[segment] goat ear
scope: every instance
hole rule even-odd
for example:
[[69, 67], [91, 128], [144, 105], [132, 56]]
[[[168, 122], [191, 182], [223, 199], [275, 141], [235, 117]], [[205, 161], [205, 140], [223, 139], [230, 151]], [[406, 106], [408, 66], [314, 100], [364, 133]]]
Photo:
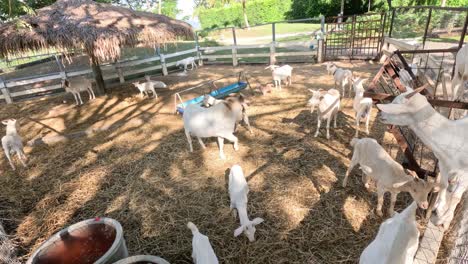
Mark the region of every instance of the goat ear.
[[258, 218], [258, 217], [256, 218], [251, 221], [254, 226], [259, 224], [265, 221], [264, 220], [263, 218]]
[[308, 89], [310, 92], [315, 93], [315, 90], [311, 89]]
[[2, 120], [2, 124], [7, 125], [9, 120]]
[[405, 105], [397, 104], [378, 104], [376, 105], [378, 109], [385, 113], [392, 114], [399, 114], [407, 112], [407, 108]]
[[413, 178], [419, 179], [419, 178], [416, 172], [412, 170], [404, 169], [405, 173], [410, 176], [415, 177]]
[[405, 98], [409, 99], [410, 98], [416, 94], [420, 92], [426, 88], [427, 87], [424, 86], [420, 87], [414, 90], [410, 93], [405, 96]]
[[245, 229], [245, 226], [241, 226], [235, 230], [234, 233], [234, 237], [237, 237], [243, 233]]
[[406, 184], [407, 183], [409, 182], [397, 182], [399, 183], [395, 183], [391, 186], [394, 188], [399, 188]]

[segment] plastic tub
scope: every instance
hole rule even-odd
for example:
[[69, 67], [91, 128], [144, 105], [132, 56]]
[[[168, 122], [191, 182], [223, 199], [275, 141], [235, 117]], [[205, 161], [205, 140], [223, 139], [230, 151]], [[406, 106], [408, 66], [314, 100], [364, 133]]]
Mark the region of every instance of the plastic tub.
[[169, 262], [161, 258], [156, 256], [146, 255], [137, 255], [139, 256], [134, 256], [126, 258], [114, 263], [115, 264], [170, 264]]
[[70, 226], [62, 230], [55, 234], [45, 242], [35, 251], [27, 262], [27, 264], [56, 264], [60, 263], [75, 264], [110, 264], [127, 257], [128, 253], [120, 223], [115, 220], [108, 218], [97, 218], [83, 221]]

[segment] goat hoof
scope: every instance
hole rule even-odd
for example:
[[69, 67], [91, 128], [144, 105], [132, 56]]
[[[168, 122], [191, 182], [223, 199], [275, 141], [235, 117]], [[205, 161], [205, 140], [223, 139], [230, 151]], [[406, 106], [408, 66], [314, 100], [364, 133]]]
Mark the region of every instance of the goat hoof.
[[222, 160], [226, 160], [226, 158], [224, 154], [220, 154], [220, 159]]

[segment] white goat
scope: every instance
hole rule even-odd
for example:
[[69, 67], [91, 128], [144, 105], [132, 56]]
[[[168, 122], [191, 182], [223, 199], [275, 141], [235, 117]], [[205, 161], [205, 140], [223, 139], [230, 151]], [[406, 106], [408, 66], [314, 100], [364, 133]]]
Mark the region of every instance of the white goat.
[[365, 120], [366, 127], [366, 131], [365, 131], [368, 136], [369, 132], [369, 125], [371, 113], [373, 102], [371, 98], [364, 97], [364, 93], [365, 89], [364, 90], [363, 84], [367, 79], [358, 78], [353, 80], [353, 84], [355, 95], [353, 102], [353, 108], [356, 113], [355, 117], [356, 119], [356, 128], [355, 137], [358, 137], [361, 120]]
[[388, 219], [382, 223], [376, 237], [364, 250], [360, 257], [359, 264], [412, 264], [419, 245], [419, 231], [417, 227], [417, 223], [415, 218], [417, 206], [415, 202], [414, 202], [400, 213], [396, 213], [393, 217]]
[[266, 95], [267, 93], [271, 93], [272, 91], [272, 85], [273, 84], [269, 83], [265, 85], [261, 85], [261, 84], [257, 86], [257, 89], [263, 94], [261, 95]]
[[454, 75], [452, 83], [452, 100], [460, 100], [464, 99], [464, 94], [468, 88], [468, 87], [464, 84], [468, 82], [468, 45], [464, 45], [458, 52], [456, 56], [456, 59]]
[[[236, 124], [234, 132], [238, 131], [237, 130], [237, 124], [241, 122], [242, 120], [247, 126], [250, 134], [251, 133], [252, 135], [253, 132], [251, 128], [248, 115], [246, 109], [247, 111], [247, 103], [243, 104], [242, 115], [240, 116], [239, 117]], [[205, 107], [210, 107], [217, 104], [224, 102], [225, 101], [221, 99], [217, 99], [212, 96], [208, 94], [205, 94], [203, 99], [202, 104]]]
[[[381, 111], [380, 119], [383, 123], [402, 126], [408, 126], [421, 140], [425, 145], [431, 148], [439, 162], [441, 191], [439, 195], [439, 200], [436, 204], [436, 211], [437, 215], [432, 220], [437, 225], [443, 224], [446, 228], [449, 225], [453, 217], [453, 210], [449, 209], [454, 207], [448, 205], [446, 198], [458, 193], [463, 193], [468, 183], [468, 177], [466, 172], [468, 172], [468, 132], [468, 118], [457, 120], [450, 120], [440, 114], [433, 108], [425, 97], [418, 93], [424, 88], [419, 88], [413, 91], [409, 91], [398, 96], [389, 104], [378, 104], [377, 106]], [[449, 183], [458, 185], [460, 189], [456, 193], [447, 189]], [[447, 190], [450, 194], [446, 194]]]
[[333, 75], [334, 81], [334, 86], [336, 90], [337, 86], [341, 87], [342, 91], [343, 97], [346, 97], [346, 87], [348, 87], [348, 91], [350, 98], [351, 96], [351, 87], [353, 80], [353, 75], [351, 71], [349, 70], [345, 70], [336, 66], [336, 65], [331, 62], [328, 62], [326, 66], [327, 66], [327, 69], [328, 75]]
[[160, 81], [152, 81], [149, 76], [145, 76], [146, 82], [142, 83], [136, 82], [132, 83], [135, 87], [139, 89], [140, 93], [140, 94], [142, 98], [146, 95], [149, 97], [150, 97], [148, 92], [150, 92], [150, 90], [153, 94], [153, 97], [156, 98], [158, 97], [156, 92], [155, 89], [156, 88], [167, 88], [166, 84]]
[[336, 122], [338, 113], [340, 109], [340, 95], [339, 91], [335, 89], [331, 89], [327, 91], [321, 90], [316, 90], [308, 89], [314, 95], [309, 99], [308, 104], [311, 108], [311, 113], [313, 113], [316, 106], [318, 106], [317, 123], [317, 129], [315, 133], [314, 138], [318, 136], [321, 124], [321, 120], [327, 120], [326, 131], [326, 138], [328, 139], [330, 138], [329, 129], [331, 120], [334, 119], [334, 128], [336, 128]]
[[187, 71], [187, 66], [190, 65], [191, 65], [191, 70], [193, 70], [195, 66], [196, 69], [197, 67], [197, 66], [195, 62], [195, 58], [193, 57], [189, 57], [178, 61], [177, 60], [176, 67], [182, 66], [184, 67], [184, 71]]
[[208, 237], [200, 233], [197, 227], [191, 222], [186, 225], [192, 232], [193, 236], [192, 243], [192, 257], [195, 264], [217, 264], [219, 263], [216, 255], [211, 245]]
[[224, 139], [226, 139], [234, 143], [234, 149], [238, 151], [238, 138], [232, 134], [234, 133], [237, 120], [242, 119], [243, 111], [245, 104], [244, 97], [241, 95], [235, 97], [228, 97], [221, 103], [208, 108], [201, 107], [200, 105], [194, 104], [189, 105], [185, 108], [183, 116], [185, 133], [190, 147], [190, 152], [193, 152], [193, 148], [192, 144], [191, 135], [196, 136], [203, 150], [205, 146], [201, 138], [212, 137], [218, 137], [219, 153], [221, 159], [226, 159], [223, 151]]
[[237, 209], [240, 221], [241, 226], [234, 231], [234, 236], [236, 237], [243, 233], [246, 235], [250, 242], [255, 241], [255, 234], [256, 230], [255, 226], [265, 221], [261, 218], [256, 218], [251, 221], [248, 216], [247, 211], [248, 196], [249, 189], [248, 185], [241, 167], [238, 165], [233, 165], [230, 170], [229, 179], [230, 210]]
[[64, 86], [65, 91], [70, 93], [74, 96], [76, 103], [76, 105], [82, 105], [83, 103], [80, 93], [80, 92], [85, 91], [87, 91], [89, 95], [89, 99], [91, 100], [95, 99], [95, 95], [93, 90], [92, 87], [92, 82], [91, 80], [84, 77], [77, 77], [71, 81], [66, 78], [61, 80], [61, 84], [63, 88]]
[[376, 211], [378, 215], [382, 216], [382, 208], [385, 192], [391, 192], [391, 201], [388, 214], [393, 215], [394, 211], [394, 206], [398, 193], [403, 192], [408, 192], [422, 209], [427, 209], [428, 205], [427, 196], [436, 185], [433, 183], [429, 183], [418, 178], [417, 175], [409, 175], [400, 164], [393, 160], [389, 154], [379, 145], [375, 139], [367, 138], [358, 139], [353, 137], [351, 144], [354, 148], [352, 160], [343, 180], [343, 187], [345, 187], [351, 170], [358, 164], [363, 172], [363, 181], [366, 188], [369, 188], [369, 182], [371, 177], [376, 183], [377, 187], [378, 202]]
[[6, 156], [13, 170], [16, 169], [11, 159], [10, 155], [15, 153], [18, 155], [19, 159], [24, 167], [27, 167], [26, 163], [27, 159], [25, 154], [23, 150], [22, 138], [18, 135], [19, 126], [17, 120], [13, 119], [9, 119], [1, 122], [6, 126], [6, 134], [1, 140], [3, 149]]
[[281, 81], [285, 80], [286, 85], [288, 86], [292, 84], [292, 73], [293, 67], [292, 67], [288, 65], [284, 65], [280, 67], [276, 65], [271, 65], [265, 68], [266, 69], [271, 69], [272, 73], [273, 81], [276, 89], [277, 88], [282, 89], [281, 86]]
[[163, 89], [167, 88], [167, 85], [163, 82], [161, 81], [157, 81], [151, 80], [151, 77], [147, 75], [145, 75], [145, 78], [146, 82], [150, 84], [154, 88]]
[[205, 94], [203, 98], [202, 105], [205, 107], [210, 107], [217, 104], [221, 103], [224, 101], [221, 99], [217, 99], [209, 94]]

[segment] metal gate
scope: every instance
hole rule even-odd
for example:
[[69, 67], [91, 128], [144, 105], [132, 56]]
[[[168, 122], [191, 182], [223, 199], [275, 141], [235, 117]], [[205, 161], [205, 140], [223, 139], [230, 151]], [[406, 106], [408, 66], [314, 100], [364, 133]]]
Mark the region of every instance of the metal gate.
[[347, 16], [340, 16], [327, 18], [326, 25], [326, 37], [324, 43], [325, 47], [324, 51], [326, 60], [341, 59], [376, 59], [379, 55], [382, 44], [384, 27], [386, 16], [384, 13], [379, 13], [375, 14], [371, 14]]

